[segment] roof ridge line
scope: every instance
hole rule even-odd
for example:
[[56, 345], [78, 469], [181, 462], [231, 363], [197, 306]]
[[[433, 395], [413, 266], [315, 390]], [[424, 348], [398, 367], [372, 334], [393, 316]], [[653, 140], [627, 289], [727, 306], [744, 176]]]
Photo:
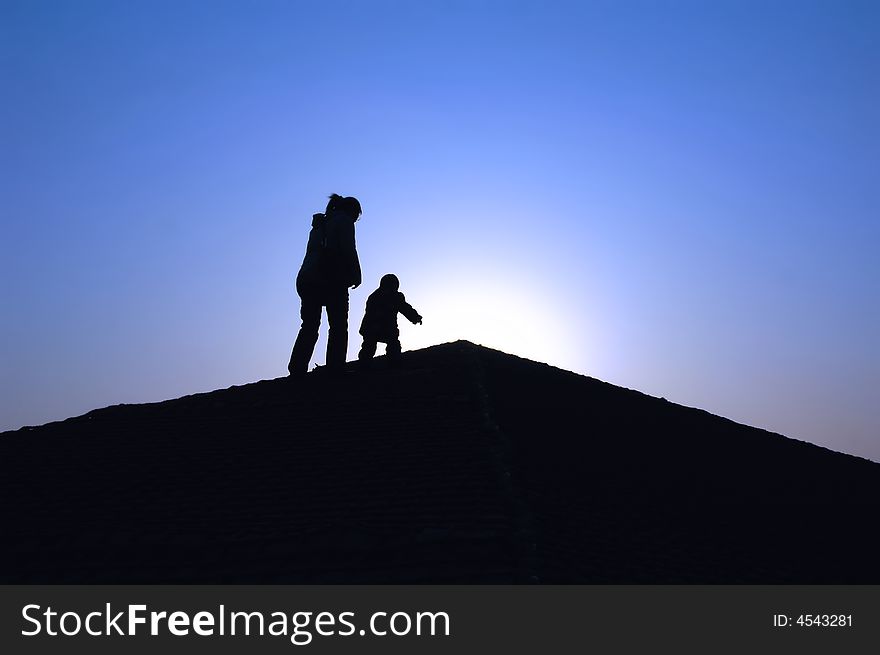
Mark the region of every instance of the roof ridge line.
[[466, 351], [467, 363], [473, 374], [471, 378], [479, 406], [484, 430], [490, 438], [487, 448], [496, 478], [502, 494], [509, 504], [513, 528], [512, 538], [518, 583], [540, 583], [538, 573], [535, 521], [528, 504], [513, 478], [512, 443], [494, 417], [494, 409], [486, 385], [486, 374], [479, 350], [474, 349]]

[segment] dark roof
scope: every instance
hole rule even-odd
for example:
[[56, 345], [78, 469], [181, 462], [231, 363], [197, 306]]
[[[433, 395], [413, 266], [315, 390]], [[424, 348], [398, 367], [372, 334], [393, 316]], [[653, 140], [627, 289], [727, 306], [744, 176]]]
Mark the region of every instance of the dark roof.
[[77, 418], [0, 435], [0, 518], [3, 531], [0, 582], [221, 583], [553, 583], [880, 582], [879, 465], [547, 366], [460, 341], [404, 354], [399, 368], [386, 370], [380, 357], [375, 371], [270, 380], [159, 403], [108, 407]]

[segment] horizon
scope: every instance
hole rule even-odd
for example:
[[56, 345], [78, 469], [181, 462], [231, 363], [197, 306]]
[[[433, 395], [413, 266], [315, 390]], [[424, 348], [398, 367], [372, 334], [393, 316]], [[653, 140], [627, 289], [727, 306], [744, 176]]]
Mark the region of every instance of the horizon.
[[[2, 431], [58, 420], [117, 403], [153, 402], [283, 375], [298, 324], [299, 301], [292, 284], [302, 259], [312, 213], [322, 211], [329, 193], [357, 196], [365, 210], [355, 229], [365, 279], [351, 294], [348, 359], [356, 357], [363, 304], [383, 273], [395, 272], [407, 299], [425, 318], [421, 327], [399, 320], [404, 351], [464, 339], [841, 452], [880, 461], [880, 417], [874, 396], [880, 382], [880, 279], [877, 171], [880, 44], [872, 37], [880, 6], [860, 2], [582, 3], [290, 3], [96, 2], [66, 6], [36, 2], [2, 2], [2, 53], [9, 100], [3, 110], [0, 195], [4, 209]], [[324, 362], [327, 317], [311, 364]]]
[[[664, 397], [647, 394], [637, 389], [632, 389], [618, 385], [613, 385], [609, 382], [551, 364], [534, 360], [465, 339], [434, 344], [403, 352], [403, 358], [409, 352], [416, 352], [460, 344], [467, 344], [474, 347], [499, 353], [505, 356], [524, 360], [532, 364], [548, 366], [564, 373], [572, 374], [612, 386], [621, 391], [634, 391], [649, 398], [666, 401], [685, 409], [691, 410], [706, 411], [702, 408], [689, 406], [685, 404], [672, 402]], [[82, 415], [67, 417], [40, 425], [30, 425], [22, 426], [17, 429], [35, 429], [54, 423], [77, 418], [95, 411], [117, 407], [136, 405], [157, 405], [182, 400], [196, 396], [201, 396], [218, 392], [223, 392], [247, 386], [290, 379], [286, 374], [275, 378], [243, 382], [229, 387], [204, 391], [197, 391], [174, 398], [166, 398], [152, 401], [127, 403], [94, 408]], [[748, 428], [756, 428], [790, 440], [828, 448], [819, 444], [815, 444], [787, 435], [779, 435], [760, 426], [746, 424], [734, 421], [737, 425]], [[369, 371], [362, 372], [349, 368], [349, 374], [372, 375]], [[872, 459], [833, 450], [831, 451], [853, 456], [879, 463]], [[346, 363], [350, 366], [357, 366], [357, 360], [352, 360]], [[709, 413], [712, 417], [730, 420], [729, 417], [719, 416]], [[379, 352], [375, 357], [382, 357], [384, 353]]]

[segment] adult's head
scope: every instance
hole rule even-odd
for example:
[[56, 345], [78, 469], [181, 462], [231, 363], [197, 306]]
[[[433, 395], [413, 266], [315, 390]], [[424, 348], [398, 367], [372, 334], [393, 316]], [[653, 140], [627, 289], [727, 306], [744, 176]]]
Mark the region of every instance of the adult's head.
[[387, 291], [392, 291], [396, 292], [399, 288], [399, 280], [396, 275], [390, 273], [383, 276], [380, 280], [380, 288]]
[[352, 221], [357, 221], [362, 212], [361, 206], [358, 200], [354, 197], [343, 197], [336, 194], [332, 194], [329, 199], [325, 213], [329, 215], [336, 212], [343, 213], [351, 217]]

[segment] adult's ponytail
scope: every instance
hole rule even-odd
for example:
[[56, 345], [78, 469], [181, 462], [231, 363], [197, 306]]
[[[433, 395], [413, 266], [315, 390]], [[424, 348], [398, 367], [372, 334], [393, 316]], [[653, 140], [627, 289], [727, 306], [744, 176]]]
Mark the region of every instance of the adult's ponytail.
[[329, 200], [324, 214], [330, 215], [333, 211], [340, 209], [342, 205], [343, 197], [339, 195], [334, 193], [329, 196]]
[[327, 208], [325, 213], [329, 215], [335, 211], [342, 211], [349, 215], [356, 221], [362, 213], [362, 209], [359, 201], [354, 197], [343, 197], [337, 194], [330, 194]]

